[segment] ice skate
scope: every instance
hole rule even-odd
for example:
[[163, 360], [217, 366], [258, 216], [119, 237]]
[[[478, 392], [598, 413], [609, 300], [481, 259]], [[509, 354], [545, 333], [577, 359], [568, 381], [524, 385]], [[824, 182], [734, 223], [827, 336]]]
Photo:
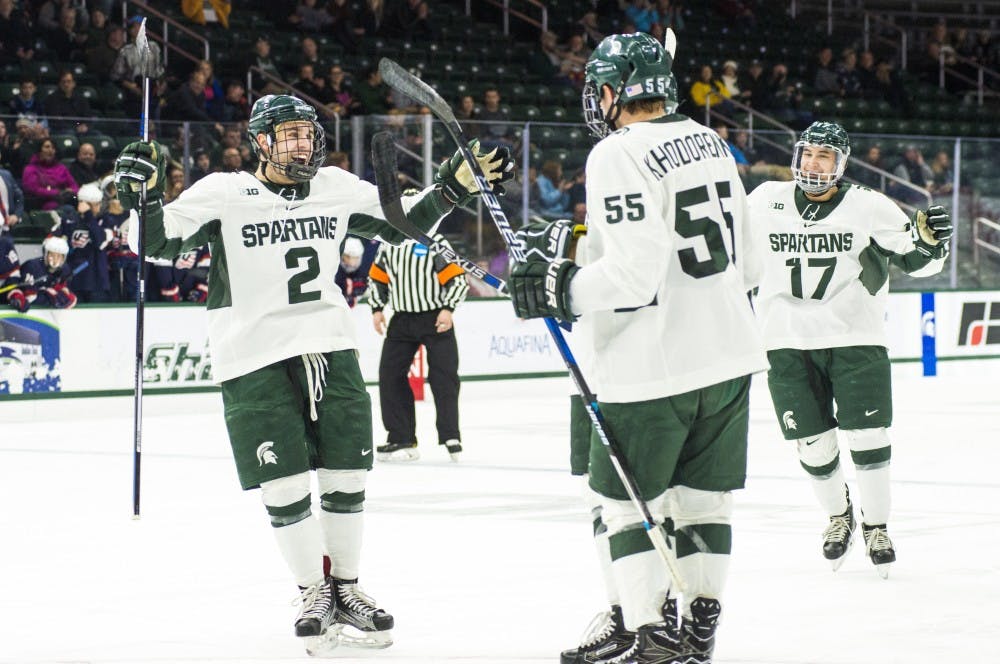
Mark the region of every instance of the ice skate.
[[377, 459], [380, 461], [411, 461], [419, 459], [419, 452], [417, 448], [417, 441], [410, 443], [386, 443], [377, 447]]
[[644, 625], [636, 633], [635, 640], [630, 648], [616, 657], [599, 660], [599, 664], [686, 664], [691, 661], [689, 650], [682, 639], [680, 622], [677, 613], [677, 604], [675, 599], [667, 598], [663, 607], [664, 622]]
[[603, 612], [594, 617], [584, 634], [578, 647], [563, 651], [560, 658], [561, 664], [587, 664], [616, 657], [631, 649], [635, 641], [635, 633], [625, 629], [620, 606], [614, 604], [609, 611]]
[[441, 444], [445, 446], [450, 456], [451, 462], [458, 462], [460, 454], [463, 450], [460, 440], [456, 439], [450, 439]]
[[830, 561], [833, 571], [837, 571], [846, 559], [847, 554], [851, 548], [853, 536], [856, 529], [856, 524], [853, 512], [853, 506], [848, 498], [848, 506], [844, 513], [830, 517], [829, 524], [823, 534], [823, 556]]
[[[332, 581], [328, 576], [323, 582], [304, 588], [300, 588], [300, 597], [295, 601], [301, 604], [299, 614], [295, 622], [295, 632], [297, 637], [304, 639], [307, 653], [313, 655], [318, 651], [325, 650], [332, 646], [326, 645], [331, 635], [330, 627], [334, 622], [335, 612]], [[337, 645], [335, 639], [333, 645]]]
[[896, 560], [895, 550], [892, 542], [887, 533], [885, 524], [870, 526], [863, 523], [863, 532], [868, 555], [875, 567], [877, 572], [881, 578], [887, 579], [889, 574], [889, 565]]
[[697, 597], [692, 601], [690, 609], [692, 615], [690, 619], [686, 618], [682, 621], [682, 630], [684, 641], [688, 651], [687, 664], [711, 664], [715, 641], [714, 639], [721, 611], [719, 600], [701, 597]]
[[339, 641], [342, 645], [363, 648], [386, 648], [392, 645], [391, 630], [394, 625], [394, 617], [378, 607], [373, 599], [362, 592], [358, 587], [357, 579], [349, 580], [334, 579], [333, 588], [336, 607], [334, 622], [329, 631], [336, 631]]

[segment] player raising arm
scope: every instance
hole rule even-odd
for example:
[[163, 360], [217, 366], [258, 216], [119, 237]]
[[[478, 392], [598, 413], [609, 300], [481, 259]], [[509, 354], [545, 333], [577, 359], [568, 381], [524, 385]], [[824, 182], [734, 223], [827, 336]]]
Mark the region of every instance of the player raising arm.
[[[301, 592], [301, 609], [295, 623], [296, 636], [307, 638], [307, 650], [315, 653], [339, 641], [366, 647], [389, 646], [393, 618], [357, 587], [366, 473], [372, 466], [371, 407], [356, 356], [355, 328], [348, 305], [334, 279], [346, 233], [398, 243], [405, 238], [384, 221], [376, 187], [337, 167], [319, 168], [326, 156], [324, 133], [311, 106], [290, 95], [269, 95], [255, 102], [249, 121], [249, 139], [260, 164], [255, 172], [217, 173], [202, 178], [170, 204], [162, 206], [165, 160], [157, 143], [132, 143], [121, 152], [115, 167], [119, 198], [126, 208], [138, 208], [140, 184], [147, 183], [146, 255], [166, 259], [208, 242], [212, 251], [207, 309], [215, 381], [221, 383], [226, 422], [239, 480], [244, 489], [259, 488], [282, 554]], [[412, 222], [429, 234], [456, 202], [479, 192], [466, 165], [455, 159], [439, 171], [436, 184], [405, 200]], [[477, 156], [492, 186], [510, 177], [513, 166], [505, 149]], [[313, 517], [309, 470], [317, 470], [320, 511]], [[324, 569], [324, 553], [331, 565], [328, 576]]]
[[843, 432], [855, 466], [867, 553], [884, 579], [896, 554], [886, 528], [890, 510], [890, 445], [886, 430], [892, 423], [891, 383], [885, 329], [890, 263], [917, 277], [941, 271], [953, 230], [947, 212], [939, 205], [917, 213], [913, 221], [882, 193], [840, 181], [851, 149], [846, 131], [836, 123], [816, 122], [803, 131], [794, 149], [792, 167], [794, 182], [765, 182], [749, 194], [753, 237], [762, 250], [763, 272], [758, 295], [758, 309], [771, 367], [768, 382], [777, 418], [785, 438], [796, 443], [798, 456], [830, 521], [823, 535], [823, 553], [836, 571], [843, 562], [856, 528], [855, 515], [840, 463], [836, 428]]
[[612, 625], [603, 644], [589, 638], [578, 650], [577, 661], [612, 661], [616, 664], [710, 662], [732, 543], [732, 491], [745, 485], [750, 374], [767, 368], [764, 351], [746, 293], [744, 271], [750, 258], [744, 251], [746, 196], [729, 150], [714, 132], [675, 112], [677, 98], [671, 72], [672, 59], [653, 37], [637, 33], [607, 36], [592, 53], [585, 70], [584, 111], [589, 128], [602, 139], [587, 157], [587, 263], [582, 266], [567, 258], [529, 260], [514, 267], [509, 283], [516, 313], [525, 318], [549, 316], [565, 321], [579, 320], [591, 342], [593, 377], [601, 408], [654, 518], [662, 524], [668, 511], [675, 529], [676, 563], [685, 592], [682, 607], [664, 563], [643, 528], [642, 520], [600, 443], [591, 443], [590, 487], [600, 495], [601, 517], [609, 534], [611, 565], [625, 629], [636, 636], [620, 647], [620, 626]]

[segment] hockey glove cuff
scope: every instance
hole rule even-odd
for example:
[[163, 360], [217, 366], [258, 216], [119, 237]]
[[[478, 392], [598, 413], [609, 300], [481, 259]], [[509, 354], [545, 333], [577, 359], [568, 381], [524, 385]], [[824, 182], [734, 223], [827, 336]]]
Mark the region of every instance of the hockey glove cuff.
[[515, 233], [515, 237], [527, 261], [550, 261], [562, 258], [572, 258], [575, 250], [575, 240], [587, 232], [586, 226], [582, 224], [576, 224], [569, 220], [562, 219], [550, 223], [546, 222], [528, 224]]
[[115, 161], [114, 175], [118, 198], [125, 209], [140, 209], [140, 194], [142, 183], [146, 182], [147, 192], [147, 202], [158, 201], [162, 198], [165, 182], [166, 159], [162, 147], [155, 141], [148, 142], [134, 142], [125, 147]]
[[[434, 182], [440, 185], [442, 193], [449, 202], [457, 206], [464, 206], [470, 203], [476, 195], [481, 193], [471, 169], [459, 150], [438, 169]], [[503, 183], [514, 178], [514, 161], [508, 148], [498, 147], [489, 152], [481, 152], [478, 138], [469, 142], [469, 147], [476, 159], [493, 194], [499, 196], [504, 194]]]
[[8, 305], [12, 308], [21, 313], [24, 313], [30, 308], [30, 302], [28, 297], [21, 289], [15, 289], [8, 294]]
[[915, 214], [912, 231], [915, 248], [922, 254], [934, 259], [941, 258], [947, 254], [949, 241], [953, 234], [953, 226], [949, 215], [943, 206], [936, 205], [930, 207], [926, 210], [918, 210]]
[[508, 283], [516, 315], [522, 318], [536, 318], [551, 317], [563, 322], [572, 323], [578, 318], [572, 312], [569, 293], [571, 281], [580, 268], [572, 260], [560, 259], [553, 262], [533, 261], [517, 264], [513, 267]]

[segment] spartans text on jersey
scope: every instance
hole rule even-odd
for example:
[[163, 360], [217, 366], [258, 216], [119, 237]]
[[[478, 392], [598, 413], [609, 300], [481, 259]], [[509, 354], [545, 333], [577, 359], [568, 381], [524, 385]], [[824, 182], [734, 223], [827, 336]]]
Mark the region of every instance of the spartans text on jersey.
[[769, 233], [770, 248], [775, 252], [787, 252], [818, 253], [850, 251], [853, 243], [853, 232], [843, 233], [820, 233], [812, 234], [790, 233]]
[[336, 232], [337, 218], [319, 215], [301, 218], [294, 218], [246, 224], [242, 226], [243, 245], [249, 248], [271, 244], [303, 240], [322, 239], [335, 239]]

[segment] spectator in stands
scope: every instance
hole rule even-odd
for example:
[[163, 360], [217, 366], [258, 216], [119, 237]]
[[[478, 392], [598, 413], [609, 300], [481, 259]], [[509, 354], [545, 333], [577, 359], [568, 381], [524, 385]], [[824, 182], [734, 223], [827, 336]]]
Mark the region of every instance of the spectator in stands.
[[37, 16], [37, 27], [44, 33], [50, 33], [58, 31], [61, 27], [62, 12], [66, 9], [74, 9], [74, 30], [84, 31], [89, 23], [89, 14], [84, 0], [45, 0], [39, 8]]
[[209, 127], [215, 131], [217, 136], [223, 135], [222, 123], [217, 122], [208, 114], [204, 92], [206, 85], [205, 75], [201, 70], [197, 69], [191, 72], [186, 83], [182, 85], [168, 97], [163, 112], [164, 118], [179, 121], [191, 121], [199, 123], [193, 131], [206, 137], [211, 135]]
[[206, 110], [211, 118], [218, 121], [221, 120], [221, 111], [223, 102], [224, 92], [223, 86], [220, 80], [215, 76], [213, 64], [207, 60], [200, 60], [195, 68], [205, 76], [205, 86], [203, 91], [206, 105]]
[[31, 77], [26, 75], [21, 77], [18, 92], [10, 101], [8, 105], [10, 109], [11, 114], [19, 116], [25, 115], [34, 117], [40, 123], [48, 129], [47, 112], [44, 102], [37, 95], [37, 86], [35, 80]]
[[[701, 66], [698, 80], [694, 81], [689, 90], [689, 96], [693, 104], [702, 110], [708, 107], [727, 115], [731, 114], [733, 107], [729, 101], [729, 92], [721, 81], [713, 76], [713, 71], [710, 65], [706, 64]], [[700, 112], [694, 119], [700, 121], [704, 120]]]
[[954, 173], [951, 166], [950, 156], [947, 151], [941, 150], [936, 153], [930, 166], [933, 176], [930, 189], [935, 196], [943, 196], [952, 194], [954, 184]]
[[743, 102], [759, 110], [767, 106], [768, 90], [768, 85], [767, 78], [763, 73], [763, 65], [759, 60], [755, 59], [750, 62], [745, 72], [739, 79], [739, 87], [743, 96]]
[[332, 20], [330, 32], [336, 41], [343, 47], [344, 51], [350, 54], [356, 54], [359, 49], [359, 45], [366, 32], [365, 27], [359, 21], [358, 13], [362, 8], [355, 9], [355, 4], [346, 0], [331, 0], [327, 8]]
[[385, 23], [384, 30], [388, 36], [393, 36], [411, 40], [419, 40], [434, 41], [436, 37], [436, 29], [429, 19], [430, 9], [426, 0], [395, 0], [395, 7], [390, 16]]
[[569, 80], [574, 87], [582, 90], [584, 77], [584, 69], [592, 49], [588, 48], [585, 43], [582, 35], [578, 34], [574, 34], [569, 37], [566, 51], [564, 52], [563, 59], [564, 64], [563, 73]]
[[17, 179], [23, 178], [23, 172], [26, 166], [37, 152], [40, 142], [49, 137], [48, 129], [44, 126], [33, 115], [23, 115], [18, 117], [15, 126], [16, 133], [12, 141], [8, 157], [11, 171]]
[[85, 133], [90, 129], [87, 120], [93, 116], [89, 101], [77, 92], [74, 74], [68, 70], [64, 70], [59, 74], [58, 88], [46, 97], [44, 106], [50, 118], [50, 131], [56, 134]]
[[[256, 40], [251, 54], [242, 69], [245, 79], [248, 72], [251, 76], [251, 81], [254, 91], [258, 94], [280, 94], [283, 90], [271, 77], [281, 80], [282, 76], [275, 61], [271, 55], [271, 45], [267, 36], [259, 35]], [[251, 71], [251, 67], [261, 70], [259, 71]]]
[[242, 82], [236, 79], [231, 79], [225, 83], [225, 92], [221, 108], [221, 116], [219, 120], [224, 123], [240, 122], [248, 120], [250, 111], [245, 88]]
[[857, 55], [854, 49], [850, 48], [843, 49], [841, 60], [837, 70], [837, 74], [838, 84], [840, 88], [840, 96], [847, 98], [859, 98], [863, 96], [863, 89], [860, 75], [857, 69]]
[[841, 90], [836, 71], [833, 64], [833, 52], [830, 47], [824, 46], [817, 52], [816, 61], [812, 68], [811, 75], [812, 85], [815, 93], [821, 96], [830, 95], [840, 96]]
[[542, 215], [553, 218], [565, 218], [570, 214], [569, 210], [570, 198], [568, 191], [573, 185], [573, 181], [563, 180], [563, 172], [561, 163], [556, 160], [546, 160], [543, 164], [537, 179], [537, 183], [540, 199], [540, 211]]
[[577, 203], [586, 201], [586, 178], [585, 169], [582, 165], [573, 175], [570, 181], [571, 185], [568, 191], [570, 199], [569, 208], [574, 209]]
[[239, 154], [241, 145], [244, 143], [244, 132], [239, 125], [232, 124], [225, 127], [221, 140], [210, 152], [211, 162], [213, 170], [222, 170], [224, 152], [228, 149], [235, 149]]
[[927, 44], [923, 55], [914, 66], [914, 70], [920, 80], [930, 85], [939, 86], [941, 44], [933, 40]]
[[[863, 185], [877, 191], [883, 191], [883, 177], [878, 173], [867, 168], [859, 167], [851, 168], [853, 178]], [[862, 162], [874, 168], [886, 170], [886, 166], [882, 159], [882, 150], [880, 145], [876, 144], [870, 146], [865, 154], [861, 159]]]
[[597, 11], [590, 10], [585, 12], [581, 18], [577, 21], [578, 28], [586, 46], [591, 49], [597, 46], [603, 39], [606, 36], [599, 26]]
[[67, 192], [75, 194], [79, 188], [66, 166], [58, 160], [55, 144], [51, 139], [47, 138], [41, 141], [38, 151], [23, 170], [22, 183], [29, 207], [50, 210], [58, 207], [60, 194]]
[[745, 177], [749, 173], [750, 167], [750, 163], [743, 151], [730, 140], [728, 125], [724, 122], [716, 121], [712, 127], [722, 140], [725, 141], [736, 164], [739, 173], [741, 177]]
[[222, 161], [219, 171], [226, 172], [234, 173], [243, 170], [243, 161], [239, 149], [228, 147], [222, 151]]
[[21, 64], [32, 60], [34, 56], [34, 36], [30, 26], [29, 20], [23, 10], [15, 7], [14, 0], [0, 0], [0, 43], [3, 47], [0, 51], [0, 64]]
[[92, 72], [102, 83], [111, 82], [110, 74], [118, 57], [118, 53], [126, 43], [126, 33], [122, 27], [113, 25], [108, 30], [105, 38], [99, 43], [92, 45], [86, 52], [85, 58], [88, 72]]
[[[25, 217], [24, 196], [21, 188], [10, 171], [0, 168], [0, 237], [5, 233], [9, 233], [12, 228]], [[5, 276], [0, 272], [0, 280]]]
[[876, 78], [883, 99], [887, 101], [894, 110], [909, 114], [911, 105], [909, 97], [902, 83], [891, 62], [882, 59], [876, 66]]
[[499, 104], [501, 99], [499, 89], [494, 86], [490, 86], [485, 89], [483, 96], [483, 105], [477, 109], [475, 117], [478, 121], [485, 123], [480, 126], [480, 137], [483, 147], [490, 149], [502, 146], [512, 148], [514, 136], [509, 116], [509, 110]]
[[309, 36], [303, 36], [300, 42], [300, 50], [298, 58], [297, 66], [295, 71], [299, 71], [302, 64], [307, 64], [312, 66], [316, 72], [322, 71], [324, 67], [316, 40]]
[[946, 67], [954, 67], [957, 63], [957, 51], [956, 46], [947, 28], [946, 22], [942, 19], [935, 24], [931, 29], [929, 34], [928, 43], [938, 43], [940, 53], [944, 58]]
[[331, 112], [343, 117], [348, 117], [358, 105], [353, 96], [353, 88], [342, 66], [338, 64], [334, 64], [329, 68], [326, 79], [326, 83], [324, 87], [320, 98]]
[[92, 183], [101, 180], [100, 175], [97, 171], [96, 154], [95, 148], [91, 143], [84, 142], [79, 145], [76, 157], [68, 166], [69, 171], [74, 181], [81, 185], [88, 183]]
[[654, 24], [661, 25], [664, 29], [671, 28], [678, 32], [683, 30], [685, 25], [683, 15], [684, 11], [680, 2], [671, 2], [671, 0], [656, 0], [654, 10], [655, 14], [654, 19]]
[[306, 96], [313, 99], [319, 100], [324, 94], [325, 81], [317, 78], [312, 64], [300, 64], [296, 78], [291, 83], [292, 87]]
[[656, 20], [657, 16], [651, 0], [618, 0], [619, 9], [623, 12], [626, 17], [635, 24], [637, 31], [649, 33], [653, 24]]
[[190, 184], [193, 184], [211, 172], [211, 162], [208, 153], [204, 151], [198, 151], [194, 157], [194, 164], [189, 171], [188, 175]]
[[9, 165], [9, 161], [6, 159], [8, 151], [11, 150], [13, 139], [8, 130], [7, 123], [2, 119], [0, 119], [0, 166], [5, 168]]
[[198, 25], [205, 25], [210, 22], [217, 22], [228, 29], [229, 25], [229, 16], [232, 10], [232, 0], [181, 0], [181, 9], [185, 16]]
[[[110, 80], [121, 87], [124, 93], [124, 110], [127, 116], [138, 118], [143, 105], [143, 61], [135, 43], [142, 21], [141, 16], [132, 16], [127, 23], [129, 42], [118, 51], [116, 59], [111, 69]], [[158, 118], [159, 99], [166, 90], [166, 84], [163, 80], [164, 68], [160, 47], [154, 40], [149, 40], [148, 69], [151, 78], [154, 79], [151, 83], [150, 115]]]
[[98, 183], [89, 183], [81, 186], [78, 192], [78, 201], [75, 209], [68, 207], [60, 210], [60, 225], [57, 234], [67, 238], [71, 251], [67, 259], [71, 272], [83, 265], [88, 264], [74, 275], [68, 284], [81, 303], [102, 303], [111, 301], [107, 248], [110, 243], [113, 233], [101, 226], [101, 210], [103, 195]]
[[973, 43], [971, 56], [973, 60], [982, 65], [991, 69], [996, 69], [998, 60], [998, 50], [993, 40], [992, 30], [988, 29], [982, 29], [977, 32], [976, 37]]
[[738, 65], [736, 61], [732, 60], [727, 60], [722, 67], [722, 72], [720, 79], [729, 94], [730, 98], [745, 103], [753, 95], [750, 90], [743, 91], [740, 86], [738, 75]]
[[459, 99], [459, 103], [455, 110], [455, 116], [463, 125], [465, 128], [464, 121], [473, 120], [475, 115], [476, 108], [473, 96], [468, 94], [464, 94]]
[[802, 129], [812, 123], [812, 114], [801, 107], [804, 99], [801, 83], [794, 83], [789, 80], [787, 66], [782, 63], [778, 63], [773, 66], [771, 74], [768, 80], [768, 88], [767, 101], [764, 110], [795, 129]]
[[540, 48], [532, 50], [529, 56], [528, 69], [538, 75], [543, 82], [571, 86], [572, 83], [567, 75], [569, 65], [565, 60], [565, 50], [559, 45], [557, 34], [551, 30], [542, 32], [540, 36]]
[[56, 55], [56, 59], [61, 62], [83, 61], [87, 35], [86, 30], [77, 28], [78, 22], [77, 18], [78, 10], [72, 7], [62, 7], [59, 16], [59, 25], [57, 29], [47, 34], [46, 41], [50, 50]]
[[184, 191], [184, 170], [180, 163], [174, 161], [170, 161], [166, 169], [166, 182], [163, 197], [163, 203], [167, 204], [175, 200]]
[[107, 20], [107, 14], [98, 7], [93, 7], [90, 12], [90, 18], [89, 25], [85, 33], [86, 37], [84, 48], [85, 53], [90, 49], [105, 42], [109, 27]]
[[[912, 144], [907, 146], [903, 154], [903, 158], [899, 165], [894, 169], [893, 174], [902, 179], [920, 188], [929, 189], [934, 181], [934, 174], [924, 160], [922, 153], [916, 145]], [[895, 184], [889, 186], [889, 195], [904, 202], [913, 203], [925, 200], [921, 193], [911, 188]]]
[[331, 151], [324, 162], [323, 166], [334, 166], [348, 172], [351, 172], [349, 156], [347, 152], [339, 151]]
[[300, 0], [300, 1], [293, 14], [288, 17], [288, 22], [303, 32], [316, 33], [326, 30], [334, 21], [324, 7], [317, 7], [317, 0]]
[[862, 52], [858, 58], [857, 73], [861, 88], [861, 93], [864, 98], [870, 99], [883, 97], [876, 75], [876, 68], [874, 55], [869, 49]]
[[374, 115], [387, 114], [393, 107], [390, 90], [385, 84], [377, 67], [370, 67], [365, 73], [364, 79], [355, 88], [356, 98], [358, 102], [357, 115]]

